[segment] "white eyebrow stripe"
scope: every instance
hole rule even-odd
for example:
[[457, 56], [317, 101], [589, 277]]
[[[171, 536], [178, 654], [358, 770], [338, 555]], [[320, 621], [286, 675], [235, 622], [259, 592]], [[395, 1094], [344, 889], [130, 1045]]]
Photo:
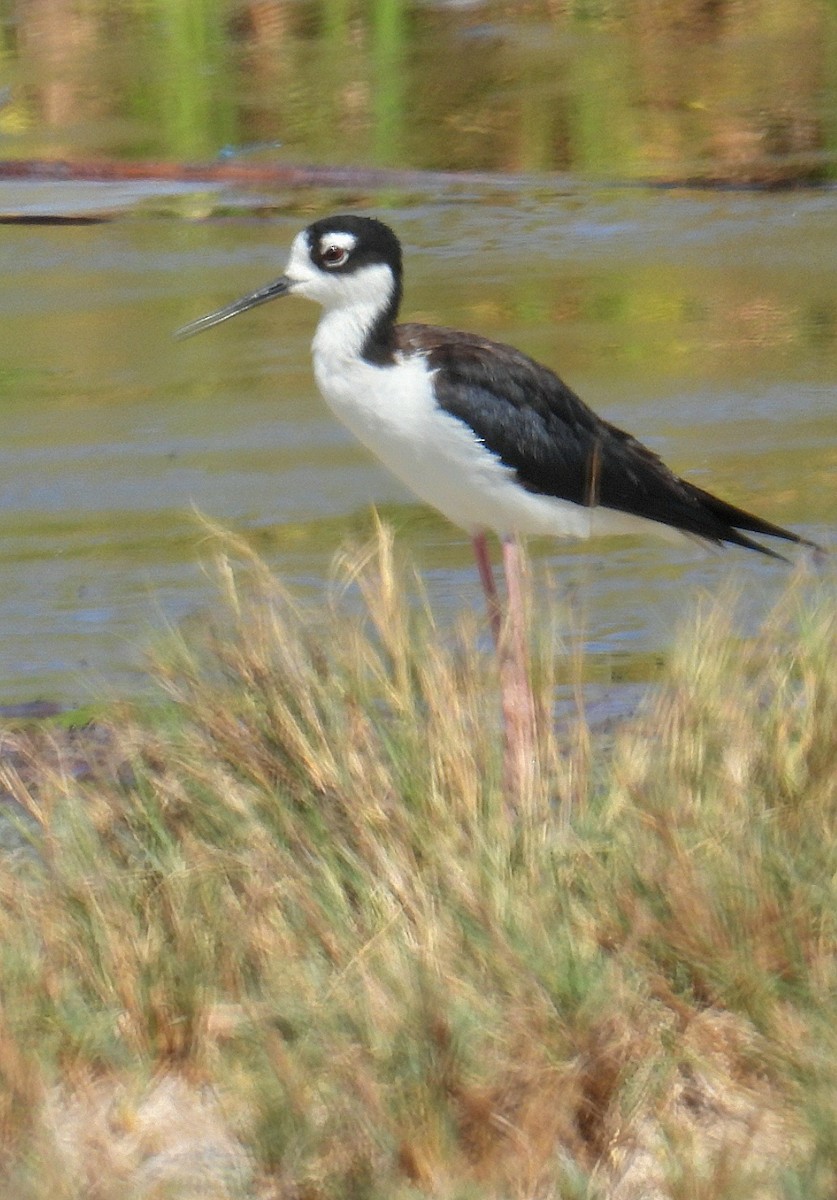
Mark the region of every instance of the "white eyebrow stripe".
[[346, 231], [341, 232], [336, 232], [321, 236], [320, 241], [320, 253], [324, 253], [327, 248], [335, 246], [345, 250], [348, 254], [357, 246], [357, 238], [353, 234]]

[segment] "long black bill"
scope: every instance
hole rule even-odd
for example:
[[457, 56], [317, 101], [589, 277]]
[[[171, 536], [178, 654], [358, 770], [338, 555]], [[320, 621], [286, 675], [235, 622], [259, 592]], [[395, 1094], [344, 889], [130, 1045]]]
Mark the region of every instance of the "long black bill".
[[254, 307], [286, 294], [291, 286], [291, 280], [282, 275], [279, 279], [257, 291], [226, 306], [191, 322], [177, 330], [174, 335], [176, 339], [185, 339], [212, 327]]

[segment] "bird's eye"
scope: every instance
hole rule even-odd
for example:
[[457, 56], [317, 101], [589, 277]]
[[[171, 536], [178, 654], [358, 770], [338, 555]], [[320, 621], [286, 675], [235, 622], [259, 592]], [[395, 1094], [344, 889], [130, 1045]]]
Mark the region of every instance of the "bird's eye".
[[324, 264], [329, 267], [338, 267], [344, 264], [349, 257], [348, 252], [345, 248], [337, 245], [330, 245], [322, 252], [322, 260]]

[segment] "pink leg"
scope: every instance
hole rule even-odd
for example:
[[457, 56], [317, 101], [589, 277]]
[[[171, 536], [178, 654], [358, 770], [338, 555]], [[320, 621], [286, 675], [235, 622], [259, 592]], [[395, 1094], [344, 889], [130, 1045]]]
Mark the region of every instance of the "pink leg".
[[485, 596], [488, 613], [488, 617], [496, 649], [499, 653], [502, 627], [502, 620], [501, 607], [490, 559], [486, 533], [483, 531], [473, 536], [472, 542], [481, 582]]
[[507, 593], [507, 610], [500, 652], [501, 697], [506, 731], [506, 774], [508, 783], [523, 800], [533, 780], [536, 751], [536, 729], [534, 701], [527, 669], [526, 632], [519, 542], [514, 537], [504, 537], [502, 546]]
[[504, 538], [502, 548], [508, 603], [505, 623], [489, 556], [487, 538], [484, 532], [473, 536], [473, 546], [487, 605], [489, 621], [498, 655], [504, 732], [504, 774], [506, 793], [511, 803], [524, 802], [532, 780], [536, 748], [536, 733], [534, 705], [526, 664], [525, 624], [523, 604], [519, 544], [514, 538]]

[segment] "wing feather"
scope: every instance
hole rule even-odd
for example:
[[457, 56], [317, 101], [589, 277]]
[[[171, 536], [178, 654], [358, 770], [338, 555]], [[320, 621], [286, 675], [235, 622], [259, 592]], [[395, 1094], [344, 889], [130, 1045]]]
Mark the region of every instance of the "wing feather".
[[438, 402], [445, 411], [467, 423], [490, 451], [515, 472], [522, 486], [536, 493], [552, 496], [586, 507], [600, 506], [653, 520], [716, 543], [730, 542], [781, 558], [740, 531], [748, 531], [812, 545], [797, 535], [734, 506], [675, 475], [655, 453], [624, 431], [598, 417], [557, 375], [516, 349], [478, 336], [444, 328], [408, 324], [397, 327], [397, 349], [425, 354], [432, 369]]

